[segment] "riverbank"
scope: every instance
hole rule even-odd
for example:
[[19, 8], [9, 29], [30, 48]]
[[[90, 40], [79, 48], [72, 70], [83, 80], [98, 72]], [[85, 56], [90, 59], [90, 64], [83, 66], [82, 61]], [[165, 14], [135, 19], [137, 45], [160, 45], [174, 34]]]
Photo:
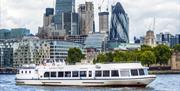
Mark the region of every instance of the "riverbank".
[[150, 72], [149, 70], [149, 74], [180, 74], [180, 70], [151, 70]]

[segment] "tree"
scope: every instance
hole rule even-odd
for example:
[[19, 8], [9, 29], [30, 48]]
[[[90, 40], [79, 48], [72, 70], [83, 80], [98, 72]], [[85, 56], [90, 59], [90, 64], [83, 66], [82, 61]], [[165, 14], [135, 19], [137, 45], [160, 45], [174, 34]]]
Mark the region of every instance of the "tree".
[[134, 51], [126, 51], [125, 54], [127, 63], [128, 62], [132, 62], [137, 61], [137, 56], [138, 56], [136, 52]]
[[114, 53], [110, 52], [105, 54], [106, 56], [106, 62], [111, 62], [109, 63], [113, 62], [113, 54]]
[[180, 44], [178, 44], [173, 47], [174, 51], [179, 52], [180, 52]]
[[80, 62], [83, 57], [84, 59], [84, 56], [79, 48], [70, 48], [68, 51], [68, 55], [67, 60], [69, 64], [75, 64], [76, 62]]
[[152, 47], [147, 45], [141, 45], [141, 51], [152, 51]]
[[156, 59], [156, 58], [153, 52], [151, 51], [145, 51], [141, 54], [140, 59], [141, 63], [145, 65], [148, 65], [148, 67], [153, 64], [155, 63]]
[[160, 65], [164, 64], [168, 64], [168, 60], [170, 59], [171, 55], [171, 51], [169, 47], [165, 45], [159, 45], [154, 48], [154, 52], [156, 57], [156, 63], [160, 64]]
[[127, 60], [125, 52], [117, 51], [114, 52], [113, 62], [123, 62], [127, 61]]
[[99, 54], [97, 57], [97, 58], [96, 62], [101, 63], [105, 63], [106, 61], [106, 55], [104, 54]]

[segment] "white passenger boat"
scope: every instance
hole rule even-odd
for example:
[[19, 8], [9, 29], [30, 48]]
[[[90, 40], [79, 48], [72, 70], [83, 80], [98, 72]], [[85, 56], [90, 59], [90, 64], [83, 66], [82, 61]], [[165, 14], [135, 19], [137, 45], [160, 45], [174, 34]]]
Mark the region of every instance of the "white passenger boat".
[[142, 86], [144, 87], [153, 81], [157, 77], [154, 75], [149, 75], [148, 72], [148, 67], [144, 67], [139, 63], [124, 63], [104, 64], [84, 65], [67, 65], [63, 62], [57, 62], [61, 60], [56, 60], [56, 62], [52, 60], [48, 60], [46, 61], [48, 62], [43, 65], [22, 67], [18, 72], [16, 75], [16, 84], [35, 85], [44, 85], [73, 86]]

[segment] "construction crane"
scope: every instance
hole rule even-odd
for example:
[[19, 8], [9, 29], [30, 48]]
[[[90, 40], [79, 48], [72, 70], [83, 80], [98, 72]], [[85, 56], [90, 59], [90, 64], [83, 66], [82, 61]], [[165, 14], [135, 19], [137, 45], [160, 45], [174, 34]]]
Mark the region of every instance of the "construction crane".
[[[105, 0], [101, 0], [103, 1], [99, 4], [98, 8], [101, 13], [101, 9], [103, 4]], [[108, 8], [109, 0], [107, 0], [107, 4], [106, 11], [108, 11]]]

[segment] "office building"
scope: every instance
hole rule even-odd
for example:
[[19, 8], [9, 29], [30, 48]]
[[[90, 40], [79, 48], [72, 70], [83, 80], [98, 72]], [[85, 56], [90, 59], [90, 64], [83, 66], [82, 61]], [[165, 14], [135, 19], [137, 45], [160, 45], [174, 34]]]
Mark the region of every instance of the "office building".
[[18, 44], [16, 49], [14, 49], [13, 58], [13, 66], [16, 67], [20, 67], [24, 65], [35, 64], [42, 64], [43, 60], [48, 59], [49, 59], [50, 55], [50, 48], [49, 43], [44, 40], [39, 40], [39, 38], [35, 37], [28, 37], [24, 38], [22, 41], [21, 40]]
[[56, 0], [55, 10], [55, 14], [54, 19], [55, 29], [60, 31], [61, 30], [62, 30], [63, 26], [62, 23], [63, 25], [62, 21], [63, 21], [62, 17], [63, 13], [74, 13], [75, 11], [75, 0]]
[[55, 59], [61, 59], [66, 60], [66, 59], [68, 55], [68, 50], [71, 48], [75, 48], [73, 47], [79, 48], [83, 53], [83, 45], [81, 44], [71, 42], [65, 41], [51, 41], [50, 44], [50, 58]]
[[53, 23], [54, 9], [52, 8], [46, 8], [46, 11], [44, 15], [43, 22], [43, 26], [48, 26], [52, 23]]
[[106, 50], [106, 46], [107, 38], [106, 34], [102, 33], [92, 33], [91, 35], [90, 33], [86, 39], [84, 45], [85, 43], [85, 47], [83, 48], [87, 49], [92, 48], [96, 50], [97, 52], [101, 52]]
[[147, 45], [154, 47], [156, 45], [155, 40], [154, 31], [150, 30], [146, 32], [146, 36], [144, 38], [144, 44]]
[[78, 14], [77, 13], [73, 13], [69, 12], [70, 13], [63, 13], [63, 28], [65, 31], [67, 36], [68, 35], [79, 35], [80, 34], [79, 29], [79, 23]]
[[99, 32], [102, 33], [108, 33], [109, 27], [109, 12], [100, 12], [99, 15]]
[[156, 34], [156, 43], [159, 44], [164, 44], [170, 47], [172, 47], [176, 45], [176, 44], [180, 44], [180, 40], [179, 42], [180, 38], [180, 34], [177, 34], [173, 35], [169, 33], [165, 32], [167, 33], [162, 33]]
[[5, 48], [0, 48], [0, 68], [13, 67], [13, 48], [3, 47]]
[[25, 36], [31, 35], [30, 34], [30, 30], [25, 28], [14, 28], [12, 29], [11, 30], [10, 34], [11, 38], [14, 38], [21, 39]]
[[67, 36], [66, 39], [68, 41], [81, 44], [84, 44], [85, 41], [88, 36], [89, 35], [75, 35], [73, 36], [72, 34], [71, 36]]
[[88, 35], [88, 34], [93, 32], [95, 30], [94, 27], [94, 6], [92, 2], [85, 2], [85, 4], [80, 4], [78, 9], [80, 24], [80, 34], [84, 35]]
[[14, 28], [10, 30], [6, 29], [0, 29], [0, 39], [21, 39], [25, 36], [29, 36], [30, 34], [30, 30], [25, 28]]
[[9, 39], [10, 37], [10, 30], [6, 29], [0, 29], [0, 39]]
[[110, 31], [109, 35], [110, 41], [116, 41], [122, 43], [129, 43], [129, 19], [121, 4], [119, 2], [114, 6], [112, 6], [111, 22], [110, 27]]

